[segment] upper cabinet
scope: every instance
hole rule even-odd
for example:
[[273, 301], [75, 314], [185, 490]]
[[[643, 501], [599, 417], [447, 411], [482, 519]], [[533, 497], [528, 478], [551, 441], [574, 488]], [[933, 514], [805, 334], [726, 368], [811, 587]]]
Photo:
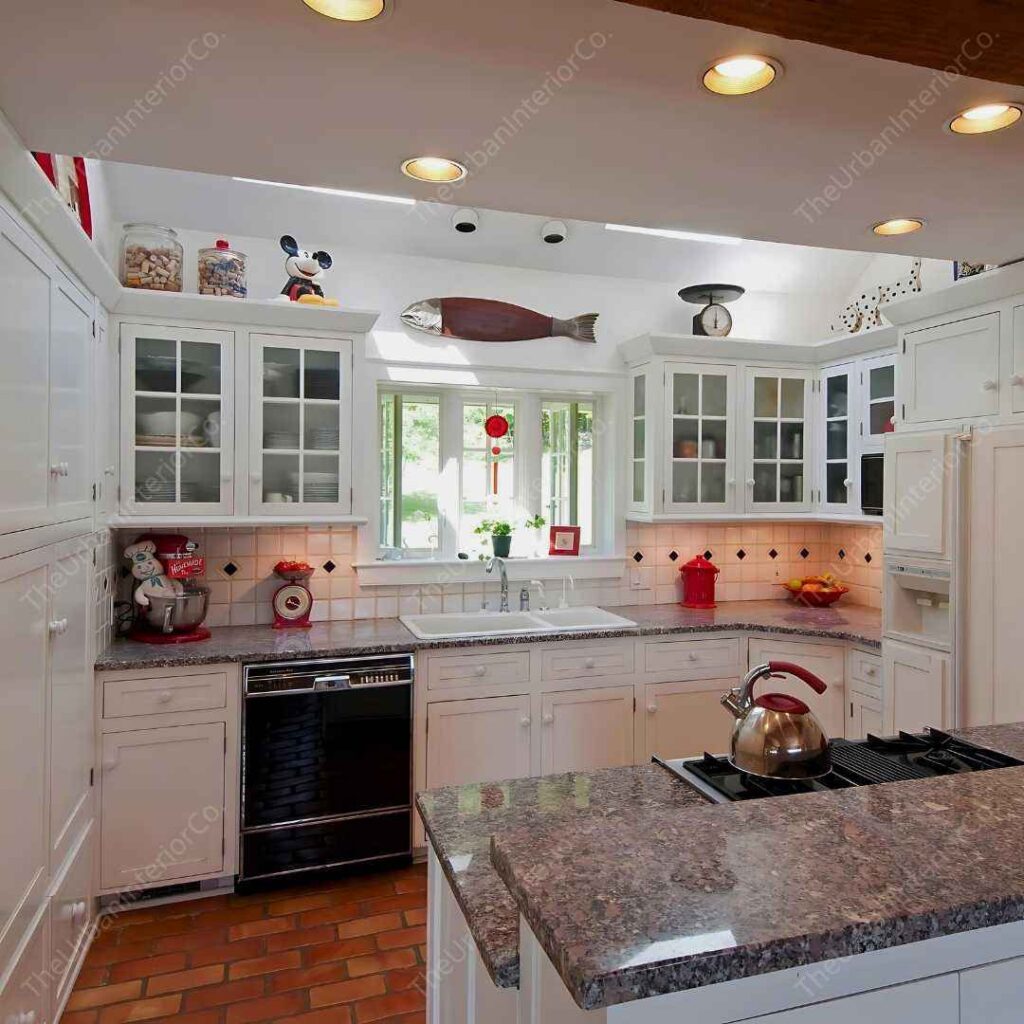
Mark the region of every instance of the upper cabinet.
[[863, 360], [859, 374], [860, 396], [860, 431], [861, 445], [864, 450], [882, 451], [885, 435], [894, 431], [896, 422], [897, 360], [895, 353]]
[[817, 449], [821, 492], [820, 503], [824, 511], [849, 514], [859, 508], [857, 473], [855, 468], [859, 377], [855, 364], [844, 364], [822, 371], [819, 383], [819, 433]]

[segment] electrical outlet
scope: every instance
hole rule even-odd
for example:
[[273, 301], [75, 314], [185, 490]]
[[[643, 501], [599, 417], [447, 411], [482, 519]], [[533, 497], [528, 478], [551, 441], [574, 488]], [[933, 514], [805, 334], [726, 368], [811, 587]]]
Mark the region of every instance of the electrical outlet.
[[640, 568], [635, 568], [631, 571], [630, 584], [630, 588], [633, 590], [643, 590], [648, 589], [644, 584]]

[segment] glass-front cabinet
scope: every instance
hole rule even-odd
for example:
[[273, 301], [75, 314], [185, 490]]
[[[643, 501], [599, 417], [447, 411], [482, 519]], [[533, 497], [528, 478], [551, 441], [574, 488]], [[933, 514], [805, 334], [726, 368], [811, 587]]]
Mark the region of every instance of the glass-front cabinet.
[[649, 434], [648, 427], [648, 396], [649, 380], [646, 368], [633, 375], [630, 382], [629, 453], [629, 503], [632, 510], [648, 511], [650, 507], [650, 461], [648, 453]]
[[857, 509], [856, 468], [854, 464], [855, 440], [858, 417], [858, 375], [853, 363], [822, 370], [819, 384], [820, 394], [819, 478], [817, 486], [821, 491], [817, 499], [824, 512], [849, 514]]
[[771, 368], [747, 367], [746, 402], [748, 416], [746, 497], [745, 510], [760, 512], [797, 512], [809, 510], [812, 501], [810, 452], [812, 445], [809, 437], [811, 372], [799, 369], [775, 370]]
[[721, 365], [668, 363], [665, 374], [665, 399], [668, 416], [666, 425], [667, 459], [664, 486], [664, 507], [666, 512], [731, 511], [735, 506], [735, 368]]
[[311, 339], [280, 335], [254, 334], [250, 336], [251, 360], [250, 433], [250, 508], [253, 515], [279, 516], [283, 515], [349, 512], [351, 508], [351, 453], [349, 449], [352, 351], [350, 339]]
[[175, 513], [192, 515], [232, 513], [233, 505], [232, 399], [234, 388], [232, 363], [234, 334], [224, 331], [190, 328], [123, 324], [122, 329], [122, 363], [123, 457], [121, 505], [126, 512], [144, 515]]
[[863, 360], [860, 376], [862, 396], [861, 406], [862, 426], [862, 447], [879, 451], [883, 448], [885, 434], [894, 432], [896, 420], [896, 355], [887, 355]]

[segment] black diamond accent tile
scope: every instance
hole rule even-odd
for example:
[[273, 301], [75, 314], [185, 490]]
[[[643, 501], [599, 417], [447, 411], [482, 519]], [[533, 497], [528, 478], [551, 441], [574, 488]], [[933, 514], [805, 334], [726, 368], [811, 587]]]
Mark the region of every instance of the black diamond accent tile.
[[809, 557], [810, 552], [804, 547], [799, 553], [801, 558], [805, 559]]
[[237, 573], [239, 569], [233, 562], [229, 562], [223, 566], [223, 572], [230, 577]]
[[739, 560], [743, 560], [746, 556], [746, 552], [742, 549], [741, 549], [736, 552], [736, 556]]
[[669, 559], [674, 562], [679, 558], [678, 553], [674, 550], [669, 553]]
[[778, 557], [778, 553], [776, 549], [772, 548], [768, 553], [769, 557], [774, 560]]
[[865, 557], [865, 562], [870, 563], [872, 560], [872, 556], [870, 553], [866, 553], [864, 557]]
[[713, 552], [710, 550], [706, 550], [703, 555], [704, 559], [711, 560], [713, 557]]
[[846, 558], [846, 553], [844, 549], [840, 549], [838, 552], [838, 556], [841, 560]]
[[637, 563], [641, 562], [644, 556], [640, 551], [636, 551], [633, 556], [633, 560]]
[[323, 569], [329, 574], [333, 572], [337, 567], [333, 561], [329, 560], [323, 564]]

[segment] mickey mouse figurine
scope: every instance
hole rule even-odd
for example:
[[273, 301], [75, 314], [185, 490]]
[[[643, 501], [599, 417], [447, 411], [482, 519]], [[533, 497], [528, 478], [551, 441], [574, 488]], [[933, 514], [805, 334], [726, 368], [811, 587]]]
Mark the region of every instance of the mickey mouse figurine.
[[283, 235], [280, 241], [281, 247], [288, 255], [285, 263], [289, 278], [281, 293], [286, 300], [307, 304], [330, 306], [338, 306], [338, 300], [325, 298], [319, 282], [324, 272], [332, 266], [332, 259], [329, 253], [322, 251], [311, 252], [299, 249], [295, 239], [289, 235]]

